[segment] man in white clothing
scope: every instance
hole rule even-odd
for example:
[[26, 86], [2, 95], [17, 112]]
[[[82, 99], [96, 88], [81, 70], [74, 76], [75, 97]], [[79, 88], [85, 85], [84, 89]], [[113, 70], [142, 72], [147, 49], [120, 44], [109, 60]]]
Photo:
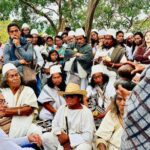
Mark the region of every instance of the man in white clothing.
[[65, 92], [58, 92], [65, 97], [66, 101], [66, 105], [61, 106], [58, 110], [56, 114], [52, 123], [52, 131], [51, 133], [47, 133], [43, 135], [43, 145], [45, 149], [46, 150], [54, 150], [59, 149], [70, 150], [71, 148], [77, 150], [91, 150], [92, 148], [92, 144], [94, 132], [95, 128], [94, 121], [91, 111], [88, 108], [81, 104], [83, 97], [83, 96], [87, 95], [85, 90], [80, 90], [80, 89], [79, 85], [73, 83], [69, 83], [66, 88]]

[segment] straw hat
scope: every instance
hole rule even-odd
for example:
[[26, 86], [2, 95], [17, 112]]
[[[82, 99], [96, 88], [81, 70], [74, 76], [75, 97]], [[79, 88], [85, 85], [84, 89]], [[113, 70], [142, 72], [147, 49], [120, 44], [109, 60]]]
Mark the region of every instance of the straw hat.
[[57, 93], [60, 93], [58, 94], [62, 96], [67, 95], [72, 95], [77, 94], [85, 96], [87, 93], [85, 90], [80, 90], [80, 88], [78, 84], [72, 83], [68, 83], [67, 87], [66, 87], [65, 91], [61, 91]]

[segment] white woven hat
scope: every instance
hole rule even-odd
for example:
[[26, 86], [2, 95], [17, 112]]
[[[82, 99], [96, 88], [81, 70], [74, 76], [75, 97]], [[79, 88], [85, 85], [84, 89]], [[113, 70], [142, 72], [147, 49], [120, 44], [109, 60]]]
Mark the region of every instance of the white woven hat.
[[28, 24], [26, 23], [25, 22], [22, 26], [22, 30], [24, 28], [30, 28]]
[[63, 32], [58, 32], [58, 34], [56, 35], [61, 36]]
[[61, 65], [53, 65], [55, 66], [51, 66], [50, 69], [50, 76], [51, 76], [56, 73], [61, 73]]
[[32, 29], [30, 34], [33, 35], [34, 34], [39, 35], [38, 31], [36, 30], [38, 29]]
[[129, 36], [133, 36], [133, 33], [125, 33], [125, 39], [129, 37]]
[[98, 35], [98, 30], [96, 29], [92, 29], [91, 32], [96, 32]]
[[73, 31], [69, 31], [68, 36], [75, 36], [75, 32]]
[[105, 29], [102, 29], [98, 31], [98, 34], [102, 36], [106, 35], [106, 33], [107, 33]]
[[16, 66], [11, 63], [8, 63], [4, 65], [2, 69], [2, 75], [5, 76], [8, 71], [11, 70], [17, 70]]
[[92, 66], [91, 77], [96, 73], [102, 73], [108, 75], [109, 73], [109, 71], [106, 67], [106, 66], [99, 64], [98, 65], [94, 65]]
[[81, 28], [77, 28], [75, 32], [75, 36], [84, 36], [85, 38], [85, 31]]
[[112, 35], [115, 39], [116, 35], [116, 30], [114, 29], [107, 29], [106, 34], [107, 35]]

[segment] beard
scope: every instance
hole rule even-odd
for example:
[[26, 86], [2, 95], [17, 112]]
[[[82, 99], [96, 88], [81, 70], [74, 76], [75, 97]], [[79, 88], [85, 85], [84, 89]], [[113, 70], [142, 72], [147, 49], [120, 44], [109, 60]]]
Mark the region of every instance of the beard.
[[110, 48], [114, 46], [112, 45], [108, 46], [110, 45], [103, 45], [103, 48], [107, 49], [111, 49]]
[[142, 41], [138, 41], [140, 42], [136, 43], [136, 46], [140, 46], [142, 43]]

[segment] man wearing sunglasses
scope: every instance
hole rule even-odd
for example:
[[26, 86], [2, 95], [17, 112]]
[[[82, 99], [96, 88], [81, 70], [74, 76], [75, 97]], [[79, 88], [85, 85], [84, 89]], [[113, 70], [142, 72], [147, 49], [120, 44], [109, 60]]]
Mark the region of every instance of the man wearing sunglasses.
[[51, 133], [46, 133], [43, 137], [44, 140], [43, 145], [45, 149], [45, 150], [49, 150], [62, 149], [68, 150], [72, 149], [77, 150], [91, 150], [92, 148], [92, 142], [95, 128], [94, 121], [93, 117], [91, 112], [86, 106], [82, 105], [83, 96], [87, 95], [85, 90], [80, 90], [80, 89], [79, 85], [73, 83], [69, 83], [66, 88], [65, 92], [59, 92], [59, 94], [65, 97], [66, 101], [66, 105], [61, 106], [58, 110], [56, 114], [52, 123], [52, 129]]
[[[21, 33], [20, 28], [17, 24], [13, 23], [11, 23], [7, 26], [7, 30], [9, 37], [9, 39], [5, 46], [4, 55], [4, 63], [11, 63], [15, 65], [19, 70], [20, 71], [22, 71], [22, 66], [28, 64], [32, 61], [33, 57], [33, 48], [32, 44], [28, 43], [27, 42], [25, 38], [21, 37]], [[20, 57], [22, 58], [19, 58]]]

